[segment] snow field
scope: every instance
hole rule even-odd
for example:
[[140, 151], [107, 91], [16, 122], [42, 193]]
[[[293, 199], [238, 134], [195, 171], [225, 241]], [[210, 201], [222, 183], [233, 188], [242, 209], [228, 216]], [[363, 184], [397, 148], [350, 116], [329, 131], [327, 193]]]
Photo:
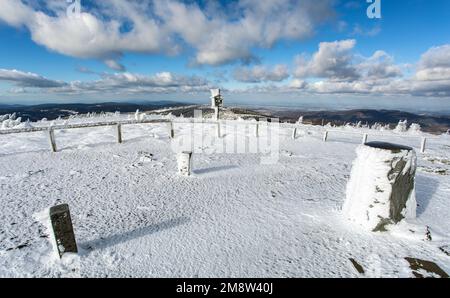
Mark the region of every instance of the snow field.
[[[47, 138], [40, 133], [0, 135], [0, 276], [129, 277], [360, 277], [348, 259], [352, 257], [366, 269], [365, 276], [404, 277], [413, 276], [404, 257], [415, 257], [433, 261], [450, 273], [450, 258], [438, 248], [449, 244], [450, 148], [448, 135], [430, 139], [428, 152], [418, 155], [417, 192], [417, 218], [406, 226], [400, 225], [385, 233], [370, 233], [350, 224], [342, 215], [345, 192], [355, 154], [365, 129], [342, 129], [342, 135], [331, 132], [327, 142], [321, 141], [323, 128], [299, 125], [298, 138], [292, 141], [292, 129], [281, 129], [279, 162], [275, 164], [261, 165], [261, 154], [206, 154], [216, 151], [215, 127], [211, 126], [204, 134], [210, 134], [211, 145], [200, 145], [206, 153], [195, 153], [193, 159], [193, 176], [184, 177], [177, 174], [176, 154], [172, 151], [166, 123], [122, 126], [124, 144], [116, 144], [114, 127], [89, 128], [55, 131], [58, 153], [50, 153]], [[69, 256], [60, 261], [55, 259], [45, 228], [34, 214], [59, 203], [69, 203], [77, 241], [81, 251], [78, 256]], [[402, 138], [400, 134], [391, 132], [382, 137], [389, 141], [419, 147], [421, 138]], [[175, 124], [175, 137], [190, 133], [187, 125]], [[426, 241], [419, 231], [427, 225], [432, 232], [433, 241]], [[418, 236], [410, 236], [405, 230], [416, 226]], [[253, 132], [236, 131], [237, 134], [249, 134]]]

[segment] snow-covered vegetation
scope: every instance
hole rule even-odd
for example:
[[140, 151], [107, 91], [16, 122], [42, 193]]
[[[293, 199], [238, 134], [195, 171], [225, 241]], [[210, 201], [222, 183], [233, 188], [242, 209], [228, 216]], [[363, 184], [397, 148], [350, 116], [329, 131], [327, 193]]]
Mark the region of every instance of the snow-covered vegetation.
[[22, 120], [19, 116], [19, 118], [17, 118], [15, 113], [11, 114], [7, 114], [3, 115], [0, 116], [1, 129], [4, 129], [15, 128], [21, 124]]

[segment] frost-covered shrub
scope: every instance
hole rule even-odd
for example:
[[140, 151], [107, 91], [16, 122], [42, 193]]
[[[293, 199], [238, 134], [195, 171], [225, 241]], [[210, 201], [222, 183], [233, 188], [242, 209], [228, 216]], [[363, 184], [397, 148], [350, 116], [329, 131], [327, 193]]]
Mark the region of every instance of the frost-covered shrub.
[[23, 122], [16, 126], [15, 128], [32, 128], [33, 126], [32, 127], [30, 120], [29, 122], [29, 118], [26, 122]]
[[145, 119], [146, 114], [144, 113], [140, 113], [139, 109], [137, 109], [135, 113], [134, 117], [136, 121], [141, 121]]
[[390, 130], [389, 124], [385, 124], [379, 123], [378, 122], [374, 124], [369, 128], [373, 130], [384, 131]]
[[382, 126], [383, 128], [382, 124], [378, 123], [376, 123], [372, 125], [371, 129], [376, 130], [381, 130]]
[[383, 125], [385, 126], [381, 128], [381, 131], [388, 131], [392, 129], [390, 128], [389, 124], [385, 124], [387, 125]]
[[16, 117], [16, 113], [12, 113], [14, 114], [8, 114], [0, 116], [0, 125], [1, 129], [10, 129], [16, 127], [20, 124], [22, 120], [21, 117], [17, 118]]
[[300, 116], [297, 123], [299, 124], [303, 124], [303, 118], [304, 120], [303, 116]]
[[400, 120], [398, 124], [394, 130], [396, 132], [406, 132], [407, 130], [407, 120], [405, 119], [404, 121]]
[[421, 131], [421, 127], [420, 125], [416, 123], [412, 123], [409, 128], [408, 132], [413, 133], [420, 133]]

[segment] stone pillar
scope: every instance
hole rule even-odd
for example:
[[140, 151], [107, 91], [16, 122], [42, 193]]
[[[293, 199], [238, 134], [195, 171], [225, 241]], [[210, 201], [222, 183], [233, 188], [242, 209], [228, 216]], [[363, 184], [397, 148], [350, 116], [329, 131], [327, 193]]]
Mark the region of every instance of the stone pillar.
[[78, 252], [74, 233], [70, 214], [69, 207], [66, 203], [61, 205], [55, 206], [50, 208], [50, 219], [55, 243], [54, 244], [58, 252], [60, 258], [66, 253], [76, 253]]
[[178, 170], [179, 174], [186, 176], [190, 176], [191, 175], [192, 167], [192, 152], [188, 152], [186, 151], [178, 154], [177, 156]]
[[380, 142], [369, 142], [357, 148], [357, 157], [353, 163], [350, 179], [347, 186], [346, 200], [343, 206], [343, 212], [345, 216], [353, 222], [364, 227], [369, 230], [374, 231], [386, 231], [387, 224], [395, 224], [406, 218], [415, 218], [416, 214], [415, 183], [416, 161], [416, 153], [412, 148], [395, 144]]

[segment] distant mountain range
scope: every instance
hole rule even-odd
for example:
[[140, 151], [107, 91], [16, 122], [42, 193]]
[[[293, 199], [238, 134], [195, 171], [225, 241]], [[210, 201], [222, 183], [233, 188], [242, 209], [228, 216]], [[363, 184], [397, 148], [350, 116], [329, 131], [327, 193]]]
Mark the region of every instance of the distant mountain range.
[[[301, 115], [305, 122], [317, 125], [325, 124], [330, 122], [335, 125], [344, 125], [347, 123], [355, 123], [360, 121], [371, 125], [377, 123], [390, 124], [392, 128], [401, 120], [408, 120], [409, 123], [417, 123], [421, 125], [423, 131], [434, 133], [446, 133], [450, 128], [450, 115], [446, 116], [441, 115], [421, 114], [392, 110], [374, 110], [366, 109], [331, 111], [308, 111], [292, 108], [288, 109], [282, 108], [256, 108], [228, 107], [230, 111], [243, 117], [273, 117], [285, 122], [296, 122]], [[59, 117], [63, 118], [77, 114], [109, 112], [114, 112], [119, 111], [123, 113], [129, 113], [134, 112], [138, 109], [141, 111], [149, 111], [167, 108], [172, 108], [171, 113], [177, 116], [181, 114], [188, 117], [192, 117], [194, 109], [199, 109], [208, 110], [208, 106], [166, 101], [156, 101], [158, 102], [120, 103], [114, 102], [83, 104], [76, 103], [64, 104], [43, 104], [30, 106], [20, 105], [0, 105], [0, 115], [14, 113], [23, 120], [37, 121], [45, 118], [52, 120]]]
[[291, 110], [269, 110], [263, 109], [258, 111], [278, 118], [282, 121], [297, 121], [300, 116], [303, 116], [304, 121], [307, 122], [318, 125], [330, 123], [334, 125], [344, 125], [347, 123], [356, 123], [360, 121], [364, 124], [368, 124], [372, 125], [376, 123], [390, 124], [391, 128], [394, 128], [400, 120], [406, 120], [410, 123], [417, 123], [421, 125], [422, 131], [434, 133], [446, 133], [450, 128], [450, 116], [439, 115], [439, 116], [427, 114], [417, 114], [395, 110], [378, 110], [362, 109], [352, 110], [330, 111], [315, 111]]
[[58, 104], [44, 104], [28, 106], [22, 105], [0, 105], [0, 115], [14, 113], [23, 120], [37, 121], [46, 118], [49, 120], [57, 119], [59, 117], [64, 118], [72, 115], [79, 114], [109, 112], [114, 112], [119, 111], [123, 113], [135, 112], [138, 108], [141, 111], [149, 111], [168, 107], [183, 106], [187, 104], [183, 103], [166, 101], [157, 101], [155, 102], [129, 103], [108, 102], [102, 103], [82, 104], [78, 103]]
[[[364, 124], [372, 125], [376, 123], [389, 124], [391, 128], [395, 128], [400, 120], [407, 120], [409, 124], [416, 123], [421, 125], [423, 131], [433, 133], [446, 133], [450, 128], [450, 115], [441, 115], [419, 114], [394, 110], [378, 110], [362, 109], [350, 110], [328, 111], [307, 111], [299, 109], [289, 109], [283, 108], [277, 109], [276, 107], [266, 108], [229, 107], [227, 109], [243, 118], [268, 117], [277, 118], [284, 122], [296, 122], [302, 116], [305, 123], [310, 123], [316, 125], [320, 125], [329, 123], [339, 126], [349, 123], [356, 123], [360, 121]], [[179, 107], [170, 111], [173, 115], [178, 116], [182, 114], [187, 117], [193, 117], [193, 113], [194, 109], [202, 109], [204, 115], [211, 110], [208, 106], [197, 106]]]

